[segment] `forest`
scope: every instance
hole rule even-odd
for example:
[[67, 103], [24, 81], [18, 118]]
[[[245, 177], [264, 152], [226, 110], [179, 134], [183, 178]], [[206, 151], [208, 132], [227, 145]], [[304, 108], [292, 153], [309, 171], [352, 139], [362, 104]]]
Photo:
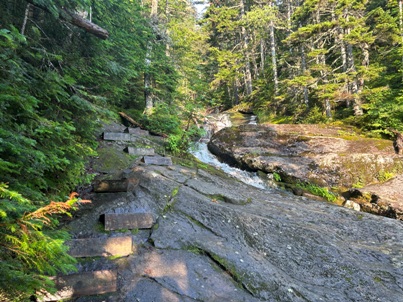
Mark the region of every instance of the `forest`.
[[96, 155], [97, 141], [96, 132], [103, 121], [120, 119], [118, 113], [123, 111], [149, 130], [166, 135], [166, 150], [178, 154], [188, 149], [194, 139], [202, 134], [199, 124], [204, 113], [210, 111], [238, 110], [256, 114], [260, 122], [283, 123], [317, 123], [351, 125], [373, 136], [391, 137], [393, 128], [402, 132], [403, 106], [403, 1], [368, 0], [320, 0], [294, 1], [212, 0], [203, 12], [197, 11], [193, 2], [184, 0], [161, 1], [155, 0], [2, 0], [0, 4], [0, 292], [0, 300], [26, 301], [27, 297], [44, 290], [52, 290], [53, 285], [48, 276], [74, 269], [74, 262], [63, 243], [69, 236], [57, 228], [59, 215], [71, 215], [79, 198], [73, 193], [78, 186], [89, 183], [93, 176], [85, 170], [88, 159]]

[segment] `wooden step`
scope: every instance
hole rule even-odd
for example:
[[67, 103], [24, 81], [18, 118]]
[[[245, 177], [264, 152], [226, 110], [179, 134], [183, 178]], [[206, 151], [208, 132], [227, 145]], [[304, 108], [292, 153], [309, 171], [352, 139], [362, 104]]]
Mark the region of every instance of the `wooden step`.
[[132, 213], [116, 214], [113, 213], [109, 214], [105, 214], [101, 215], [100, 219], [104, 224], [105, 230], [109, 231], [109, 230], [132, 229], [148, 229], [152, 227], [154, 223], [154, 219], [152, 213]]
[[168, 166], [172, 165], [172, 160], [170, 157], [152, 156], [144, 156], [143, 158], [143, 162], [147, 165], [153, 165]]
[[151, 156], [155, 155], [155, 152], [153, 148], [141, 148], [127, 147], [123, 150], [126, 152], [132, 155], [143, 156]]
[[69, 275], [55, 277], [54, 280], [58, 291], [54, 295], [48, 294], [42, 301], [58, 301], [75, 297], [83, 296], [98, 295], [117, 291], [117, 271], [111, 270], [103, 270], [101, 271], [87, 272]]
[[103, 137], [104, 140], [115, 141], [135, 141], [136, 139], [129, 133], [122, 133], [108, 132], [104, 132], [102, 137]]
[[101, 256], [105, 257], [114, 256], [125, 256], [129, 255], [133, 253], [133, 244], [131, 236], [120, 236], [122, 237], [100, 238], [94, 238], [76, 239], [68, 241], [67, 244], [70, 247], [69, 252], [70, 255], [77, 258], [80, 257], [92, 257]]
[[139, 184], [139, 180], [135, 178], [126, 178], [128, 179], [114, 180], [108, 180], [98, 181], [94, 183], [94, 192], [99, 193], [105, 193], [124, 192], [133, 191], [138, 185]]

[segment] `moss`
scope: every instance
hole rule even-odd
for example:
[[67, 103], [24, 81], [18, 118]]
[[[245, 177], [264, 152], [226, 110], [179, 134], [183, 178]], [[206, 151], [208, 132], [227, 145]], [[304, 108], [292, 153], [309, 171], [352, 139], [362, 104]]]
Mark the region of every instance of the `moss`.
[[204, 250], [203, 250], [196, 246], [190, 245], [191, 246], [186, 246], [182, 249], [188, 251], [194, 254], [199, 255], [205, 254]]
[[171, 199], [172, 199], [178, 194], [180, 187], [179, 185], [178, 187], [176, 187], [172, 190], [171, 195]]
[[379, 283], [383, 282], [382, 281], [382, 279], [380, 277], [376, 276], [372, 279], [376, 282]]
[[216, 254], [212, 253], [210, 253], [209, 256], [222, 268], [226, 271], [241, 288], [243, 287], [242, 279], [242, 275], [241, 274], [237, 272], [235, 265], [229, 262], [225, 259]]
[[132, 162], [136, 160], [139, 156], [128, 155], [130, 154], [125, 153], [121, 150], [113, 148], [102, 148], [97, 149], [98, 157], [94, 163], [94, 169], [98, 171], [106, 172], [107, 173], [119, 170], [123, 170], [130, 166]]

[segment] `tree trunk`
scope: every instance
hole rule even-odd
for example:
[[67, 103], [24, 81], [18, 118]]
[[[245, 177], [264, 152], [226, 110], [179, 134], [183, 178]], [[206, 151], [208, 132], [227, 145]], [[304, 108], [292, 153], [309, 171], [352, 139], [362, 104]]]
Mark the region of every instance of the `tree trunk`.
[[25, 11], [23, 23], [21, 29], [21, 34], [23, 35], [25, 34], [25, 30], [28, 18], [29, 12], [31, 8], [31, 4], [29, 2], [26, 7], [26, 10]]
[[265, 58], [265, 48], [264, 39], [260, 39], [260, 57], [261, 55], [260, 67], [262, 75], [264, 74]]
[[[241, 32], [243, 41], [243, 48], [245, 56], [246, 61], [245, 62], [245, 86], [246, 94], [247, 96], [251, 94], [253, 89], [252, 84], [252, 79], [250, 61], [250, 56], [248, 48], [249, 39], [248, 36], [246, 29], [243, 25], [241, 28]], [[241, 15], [242, 19], [245, 15], [245, 7], [244, 0], [240, 0]]]
[[150, 17], [152, 21], [153, 22], [157, 22], [158, 16], [158, 0], [152, 0], [151, 3], [151, 10]]
[[[303, 44], [301, 47], [301, 68], [302, 74], [304, 74], [306, 70], [306, 59], [305, 48]], [[305, 85], [303, 89], [304, 102], [307, 106], [309, 104], [308, 87]]]
[[[274, 31], [274, 24], [273, 20], [270, 20], [269, 26], [270, 44], [271, 53], [272, 65], [273, 78], [274, 86], [274, 94], [278, 96], [278, 81], [277, 66], [276, 51], [276, 47]], [[269, 4], [273, 7], [273, 3]]]
[[[152, 89], [152, 77], [149, 71], [151, 64], [152, 45], [151, 42], [148, 42], [146, 56], [145, 60], [146, 70], [144, 74], [144, 86], [145, 108], [145, 112], [146, 114], [150, 113], [152, 109], [154, 106], [154, 102], [151, 89]], [[150, 15], [151, 23], [154, 24], [158, 24], [158, 0], [152, 0], [151, 3], [151, 10]]]

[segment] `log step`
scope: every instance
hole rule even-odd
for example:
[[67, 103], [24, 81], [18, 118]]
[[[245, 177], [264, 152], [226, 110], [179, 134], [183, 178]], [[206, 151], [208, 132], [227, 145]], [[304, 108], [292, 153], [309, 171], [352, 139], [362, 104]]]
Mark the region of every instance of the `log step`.
[[54, 279], [58, 292], [53, 295], [48, 294], [43, 301], [58, 301], [74, 297], [83, 296], [98, 295], [117, 291], [117, 271], [109, 270], [104, 270], [100, 271], [88, 272], [69, 275], [55, 277]]
[[129, 229], [148, 229], [152, 227], [154, 223], [154, 219], [152, 213], [134, 213], [116, 214], [113, 213], [109, 214], [105, 214], [101, 215], [100, 219], [104, 224], [105, 230], [110, 231], [110, 230]]
[[95, 182], [94, 187], [94, 192], [99, 193], [105, 193], [124, 192], [133, 191], [138, 185], [139, 184], [139, 180], [135, 178], [127, 178], [129, 179], [115, 180], [106, 180]]
[[133, 253], [133, 244], [131, 236], [120, 236], [122, 237], [100, 238], [94, 238], [76, 239], [68, 241], [67, 244], [70, 247], [69, 252], [70, 255], [77, 258], [80, 257], [91, 257], [102, 256], [106, 257], [111, 256], [125, 256], [129, 255]]
[[169, 157], [151, 156], [144, 156], [143, 158], [143, 162], [147, 165], [155, 165], [168, 166], [172, 165], [172, 159]]
[[147, 156], [151, 156], [155, 155], [155, 152], [153, 148], [141, 148], [127, 147], [123, 150], [126, 152], [132, 155]]
[[104, 140], [117, 141], [135, 141], [135, 138], [129, 133], [120, 133], [108, 132], [104, 132], [103, 134], [103, 138]]
[[142, 129], [138, 127], [134, 128], [129, 127], [125, 129], [124, 132], [127, 133], [133, 134], [139, 136], [145, 136], [149, 135], [149, 131], [145, 130]]

